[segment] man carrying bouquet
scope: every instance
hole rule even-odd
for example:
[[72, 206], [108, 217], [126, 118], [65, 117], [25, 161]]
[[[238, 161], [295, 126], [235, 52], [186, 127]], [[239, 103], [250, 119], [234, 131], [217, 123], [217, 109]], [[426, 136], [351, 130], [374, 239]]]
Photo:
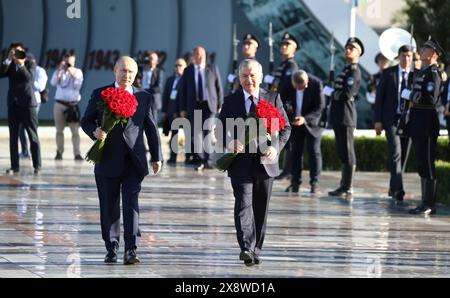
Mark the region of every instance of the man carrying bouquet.
[[124, 56], [119, 59], [114, 68], [115, 80], [114, 84], [94, 90], [92, 94], [81, 123], [82, 128], [87, 135], [96, 142], [94, 146], [89, 152], [86, 159], [95, 163], [95, 176], [100, 204], [102, 237], [105, 242], [107, 253], [104, 263], [116, 263], [119, 246], [120, 230], [120, 193], [122, 193], [122, 202], [125, 246], [124, 265], [139, 263], [136, 251], [140, 234], [138, 225], [139, 219], [138, 197], [141, 189], [141, 182], [149, 172], [144, 143], [143, 134], [145, 130], [151, 155], [151, 164], [153, 172], [157, 174], [161, 168], [162, 155], [158, 131], [152, 116], [151, 106], [151, 95], [146, 91], [132, 87], [137, 71], [137, 64], [132, 58]]
[[[243, 89], [226, 97], [219, 118], [223, 126], [222, 137], [216, 130], [217, 137], [229, 151], [228, 156], [233, 158], [230, 164], [224, 167], [217, 163], [218, 167], [223, 170], [228, 170], [228, 175], [231, 179], [235, 200], [234, 216], [237, 238], [241, 250], [240, 258], [248, 267], [261, 262], [259, 256], [264, 240], [268, 207], [274, 178], [279, 174], [278, 158], [279, 153], [286, 143], [289, 137], [291, 128], [278, 93], [267, 91], [259, 87], [263, 78], [262, 67], [256, 60], [246, 59], [239, 65], [239, 79]], [[226, 126], [227, 122], [245, 120], [256, 116], [260, 122], [272, 123], [262, 135], [270, 135], [270, 141], [267, 136], [264, 143], [253, 139], [242, 142], [241, 136], [248, 131], [245, 127], [237, 125]]]

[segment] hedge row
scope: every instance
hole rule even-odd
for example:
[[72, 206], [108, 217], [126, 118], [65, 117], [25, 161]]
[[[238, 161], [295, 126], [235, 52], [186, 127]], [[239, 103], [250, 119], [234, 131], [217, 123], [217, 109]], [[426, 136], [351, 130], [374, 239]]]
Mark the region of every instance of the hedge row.
[[[355, 137], [355, 147], [357, 163], [357, 170], [362, 171], [366, 171], [379, 172], [388, 171], [388, 147], [386, 137]], [[340, 170], [340, 164], [336, 150], [334, 137], [324, 136], [322, 139], [321, 145], [324, 170]], [[447, 161], [450, 162], [450, 151], [448, 137], [438, 138], [437, 153], [437, 160]], [[416, 163], [414, 149], [412, 145], [411, 148], [406, 169], [407, 172], [414, 172], [416, 169]], [[305, 167], [307, 167], [307, 158], [305, 158]]]

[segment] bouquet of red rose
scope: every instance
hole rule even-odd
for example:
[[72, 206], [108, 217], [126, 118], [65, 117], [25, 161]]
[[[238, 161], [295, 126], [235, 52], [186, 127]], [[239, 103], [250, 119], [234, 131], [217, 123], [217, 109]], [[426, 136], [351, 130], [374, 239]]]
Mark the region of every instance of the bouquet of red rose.
[[[116, 124], [121, 123], [125, 124], [128, 120], [128, 118], [133, 116], [136, 110], [138, 104], [135, 96], [131, 94], [123, 88], [118, 88], [110, 87], [100, 92], [102, 99], [98, 104], [98, 108], [103, 114], [101, 128], [104, 132], [108, 133], [113, 129]], [[91, 162], [95, 164], [101, 161], [105, 140], [97, 140], [85, 156], [86, 161]]]
[[[270, 139], [286, 126], [286, 122], [283, 116], [277, 108], [273, 104], [268, 102], [264, 100], [260, 100], [256, 108], [256, 114], [251, 113], [248, 118], [255, 117], [258, 123], [262, 123], [263, 127], [265, 127], [268, 139]], [[238, 153], [225, 153], [216, 161], [215, 165], [219, 170], [224, 171], [228, 170]], [[250, 139], [249, 125], [246, 125], [245, 134], [245, 141], [244, 147], [248, 146], [250, 142], [255, 139]]]

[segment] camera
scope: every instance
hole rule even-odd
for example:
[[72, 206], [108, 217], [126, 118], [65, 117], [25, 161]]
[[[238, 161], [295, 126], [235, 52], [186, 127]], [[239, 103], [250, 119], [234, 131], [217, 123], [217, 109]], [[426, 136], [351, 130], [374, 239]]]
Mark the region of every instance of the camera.
[[26, 52], [24, 51], [19, 50], [15, 50], [14, 53], [15, 58], [18, 59], [25, 59], [26, 57]]

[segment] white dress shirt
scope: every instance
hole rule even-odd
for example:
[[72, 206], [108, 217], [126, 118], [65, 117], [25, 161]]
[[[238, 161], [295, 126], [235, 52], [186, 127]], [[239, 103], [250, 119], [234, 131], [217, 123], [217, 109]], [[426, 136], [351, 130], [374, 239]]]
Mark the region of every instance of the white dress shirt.
[[[133, 95], [134, 94], [132, 86], [128, 86], [124, 89], [127, 91], [131, 94]], [[120, 87], [118, 83], [116, 81], [114, 84], [116, 89]]]
[[[206, 64], [205, 63], [200, 65], [201, 70], [200, 70], [202, 78], [203, 96], [205, 101], [206, 100], [207, 100], [206, 86], [205, 71]], [[198, 95], [198, 89], [197, 91], [198, 85], [198, 77], [199, 67], [198, 65], [194, 65], [195, 75], [195, 88]]]
[[81, 98], [80, 91], [83, 81], [83, 74], [81, 70], [82, 69], [74, 68], [72, 70], [74, 78], [69, 74], [67, 70], [62, 70], [61, 78], [59, 80], [57, 76], [58, 70], [54, 71], [51, 81], [51, 85], [57, 88], [55, 95], [55, 99], [57, 100], [69, 102], [78, 102]]
[[[399, 93], [398, 100], [397, 113], [400, 114], [401, 112], [400, 105], [401, 91], [402, 93], [401, 87], [403, 79], [402, 73], [404, 70], [406, 79], [407, 79], [409, 75], [410, 69], [402, 69], [400, 65], [398, 65], [398, 95]], [[406, 82], [405, 87], [407, 83], [408, 82]]]
[[41, 97], [40, 92], [41, 92], [45, 89], [48, 79], [45, 69], [41, 68], [40, 66], [36, 66], [35, 76], [34, 83], [34, 88], [33, 88], [36, 101], [39, 105], [41, 102]]
[[249, 93], [244, 90], [243, 90], [245, 101], [246, 112], [249, 113], [252, 101], [248, 98], [251, 96], [255, 97], [254, 98], [253, 101], [255, 104], [257, 106], [259, 102], [259, 89], [252, 94]]
[[304, 90], [296, 90], [296, 107], [295, 116], [298, 117], [302, 116], [302, 114], [301, 114], [303, 102]]
[[146, 89], [148, 89], [150, 86], [153, 71], [149, 68], [147, 70], [146, 68], [143, 72], [142, 87]]

